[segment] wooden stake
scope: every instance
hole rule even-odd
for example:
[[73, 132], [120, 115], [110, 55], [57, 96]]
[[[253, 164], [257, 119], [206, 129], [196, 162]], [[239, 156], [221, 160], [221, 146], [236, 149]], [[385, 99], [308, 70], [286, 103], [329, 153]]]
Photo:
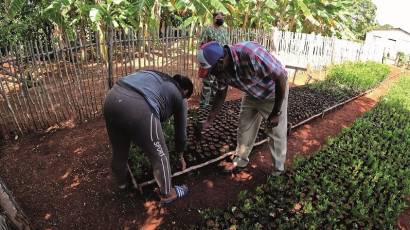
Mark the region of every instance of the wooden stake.
[[[83, 118], [83, 114], [82, 111], [81, 106], [79, 103], [78, 95], [76, 92], [75, 81], [74, 77], [72, 80], [71, 77], [72, 77], [70, 73], [69, 72], [70, 67], [67, 66], [67, 57], [69, 60], [69, 55], [64, 51], [62, 42], [61, 39], [58, 43], [58, 46], [61, 51], [61, 56], [64, 68], [66, 79], [67, 77], [67, 82], [69, 86], [71, 97], [76, 108], [76, 118], [80, 120], [80, 122]], [[69, 43], [68, 39], [65, 43]]]
[[[47, 97], [48, 100], [53, 114], [55, 119], [53, 123], [55, 124], [59, 122], [60, 120], [56, 110], [54, 106], [54, 103], [56, 100], [53, 93], [51, 93], [51, 97], [47, 87], [51, 85], [50, 76], [47, 64], [46, 65], [45, 57], [43, 61], [41, 56], [43, 52], [43, 51], [39, 49], [39, 47], [36, 40], [35, 42], [34, 40], [35, 51], [38, 55], [37, 62], [41, 63], [42, 75], [45, 75], [42, 79], [41, 77], [42, 83], [42, 88]], [[45, 74], [44, 73], [45, 70]]]
[[[212, 159], [206, 162], [193, 166], [190, 167], [182, 171], [174, 173], [172, 176], [173, 177], [179, 176], [183, 174], [187, 173], [191, 171], [199, 169], [208, 165], [216, 162], [226, 158], [227, 157], [235, 154], [235, 151], [231, 151], [231, 152], [226, 153], [214, 159]], [[142, 192], [141, 188], [148, 185], [152, 184], [156, 182], [155, 179], [152, 179], [152, 180], [141, 183], [137, 185], [137, 189], [138, 187]], [[268, 139], [265, 139], [261, 141], [254, 144], [253, 146], [255, 147], [264, 143], [268, 141]], [[132, 180], [136, 181], [130, 169], [129, 169], [131, 173], [130, 174], [132, 178]]]
[[0, 177], [0, 205], [4, 210], [6, 214], [8, 217], [19, 230], [31, 230], [30, 225], [28, 219], [22, 210], [13, 197], [11, 192], [10, 191], [6, 186], [2, 179]]
[[[39, 104], [40, 108], [41, 108], [45, 126], [44, 128], [46, 128], [50, 127], [53, 122], [51, 124], [49, 118], [52, 116], [48, 108], [44, 102], [47, 98], [47, 93], [44, 89], [44, 93], [46, 97], [44, 101], [43, 102], [43, 94], [40, 90], [45, 88], [44, 86], [45, 82], [44, 81], [44, 77], [41, 71], [41, 66], [40, 68], [37, 64], [37, 59], [35, 54], [33, 42], [29, 40], [28, 44], [29, 54], [30, 52], [32, 66], [34, 69], [32, 72], [33, 74], [36, 73], [37, 77], [41, 82], [41, 85], [37, 86], [36, 87], [33, 82], [33, 85], [34, 91], [37, 92], [38, 101], [40, 102]], [[32, 80], [36, 80], [38, 79], [34, 79]]]
[[[46, 52], [47, 59], [46, 66], [49, 61], [49, 65], [52, 70], [53, 75], [52, 76], [53, 86], [52, 84], [52, 89], [56, 89], [60, 88], [60, 90], [57, 90], [57, 94], [59, 98], [58, 102], [61, 109], [62, 117], [63, 115], [64, 120], [68, 120], [70, 113], [70, 107], [73, 108], [73, 106], [70, 99], [65, 87], [64, 88], [63, 81], [62, 72], [58, 61], [58, 57], [57, 52], [53, 48], [49, 53], [48, 47], [48, 43], [51, 43], [51, 41], [46, 40], [45, 48]], [[53, 69], [53, 65], [51, 62], [52, 58], [51, 60], [50, 54], [53, 54], [55, 63], [54, 66], [58, 66], [57, 67], [58, 74]], [[61, 77], [61, 81], [58, 81], [57, 77]], [[64, 105], [68, 105], [69, 106], [64, 106]], [[51, 93], [54, 94], [55, 92]], [[54, 75], [56, 74], [57, 76]]]
[[40, 117], [38, 114], [38, 109], [33, 100], [30, 94], [27, 82], [24, 78], [24, 69], [25, 68], [20, 65], [24, 62], [22, 57], [24, 54], [24, 50], [22, 56], [18, 50], [19, 46], [16, 45], [15, 49], [15, 54], [17, 65], [17, 71], [15, 71], [19, 73], [20, 80], [22, 84], [22, 90], [24, 97], [23, 97], [27, 107], [28, 107], [31, 115], [31, 124], [33, 124], [35, 130], [39, 130], [39, 127], [37, 123], [40, 119]]

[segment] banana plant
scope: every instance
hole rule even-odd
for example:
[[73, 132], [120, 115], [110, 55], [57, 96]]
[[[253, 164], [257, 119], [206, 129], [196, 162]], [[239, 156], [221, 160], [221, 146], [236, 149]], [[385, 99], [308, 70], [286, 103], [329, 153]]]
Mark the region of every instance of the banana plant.
[[184, 14], [189, 12], [190, 16], [184, 20], [180, 27], [187, 27], [193, 25], [204, 25], [212, 22], [212, 14], [216, 11], [220, 11], [227, 15], [231, 11], [227, 9], [233, 9], [233, 5], [235, 5], [237, 1], [231, 0], [220, 1], [216, 0], [207, 0], [203, 1], [197, 0], [171, 0], [167, 5], [167, 7], [178, 15]]
[[106, 0], [98, 1], [64, 0], [54, 0], [48, 7], [43, 10], [43, 17], [54, 23], [56, 30], [61, 32], [59, 35], [67, 33], [72, 35], [75, 30], [83, 30], [90, 25], [94, 30], [98, 31], [99, 37], [100, 50], [103, 58], [107, 61], [107, 33], [112, 28], [138, 28], [141, 20], [139, 13], [141, 9], [145, 7], [147, 1], [132, 2], [125, 0]]

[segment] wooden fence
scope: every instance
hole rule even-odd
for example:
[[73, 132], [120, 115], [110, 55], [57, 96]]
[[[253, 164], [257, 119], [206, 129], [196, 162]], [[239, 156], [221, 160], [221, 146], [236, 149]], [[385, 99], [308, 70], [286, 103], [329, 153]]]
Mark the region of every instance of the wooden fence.
[[[196, 40], [201, 29], [195, 29], [192, 34], [187, 30], [172, 28], [168, 28], [159, 36], [144, 36], [140, 33], [135, 31], [115, 31], [103, 35], [109, 38], [107, 43], [100, 42], [102, 35], [96, 32], [91, 32], [85, 35], [74, 34], [75, 39], [69, 39], [67, 35], [51, 41], [47, 40], [38, 41], [30, 40], [20, 42], [0, 49], [0, 137], [12, 137], [33, 131], [40, 131], [72, 123], [84, 121], [101, 116], [104, 99], [109, 87], [121, 77], [141, 69], [152, 69], [162, 71], [172, 75], [176, 73], [187, 75], [193, 80], [195, 87], [195, 95], [199, 93], [201, 82], [196, 76], [197, 72], [196, 54], [198, 45]], [[379, 47], [367, 47], [361, 44], [317, 35], [282, 32], [273, 30], [254, 30], [228, 29], [231, 43], [249, 40], [254, 40], [265, 46], [268, 50], [275, 53], [285, 63], [293, 66], [318, 68], [347, 60], [372, 60], [381, 61], [383, 53]]]

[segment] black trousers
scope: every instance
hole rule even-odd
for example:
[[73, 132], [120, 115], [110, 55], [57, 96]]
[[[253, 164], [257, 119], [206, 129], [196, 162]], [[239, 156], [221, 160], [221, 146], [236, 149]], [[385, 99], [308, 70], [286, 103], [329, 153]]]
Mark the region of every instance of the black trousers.
[[116, 85], [109, 91], [106, 98], [104, 108], [104, 115], [108, 134], [112, 147], [113, 152], [112, 161], [112, 168], [113, 174], [119, 185], [125, 184], [127, 173], [126, 165], [128, 160], [131, 141], [135, 144], [140, 147], [150, 160], [153, 168], [153, 174], [160, 188], [161, 193], [167, 195], [171, 189], [171, 174], [168, 150], [165, 141], [160, 122], [147, 103], [142, 95], [129, 89]]

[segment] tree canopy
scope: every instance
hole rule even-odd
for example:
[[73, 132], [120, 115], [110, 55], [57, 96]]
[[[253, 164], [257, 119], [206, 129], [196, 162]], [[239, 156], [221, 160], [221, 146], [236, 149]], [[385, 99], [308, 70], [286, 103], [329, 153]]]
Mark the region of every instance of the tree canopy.
[[252, 28], [270, 28], [274, 26], [279, 29], [297, 32], [312, 33], [351, 39], [363, 39], [366, 32], [376, 25], [375, 18], [376, 7], [371, 0], [240, 0], [169, 0], [35, 0], [28, 1], [20, 0], [5, 0], [0, 3], [0, 42], [5, 43], [18, 40], [28, 36], [33, 37], [55, 34], [60, 32], [80, 31], [86, 29], [91, 29], [103, 32], [110, 26], [115, 27], [140, 29], [144, 28], [148, 31], [154, 32], [159, 30], [160, 25], [169, 25], [185, 27], [189, 27], [211, 23], [212, 19], [212, 12], [221, 11], [226, 14], [226, 24], [231, 27]]

